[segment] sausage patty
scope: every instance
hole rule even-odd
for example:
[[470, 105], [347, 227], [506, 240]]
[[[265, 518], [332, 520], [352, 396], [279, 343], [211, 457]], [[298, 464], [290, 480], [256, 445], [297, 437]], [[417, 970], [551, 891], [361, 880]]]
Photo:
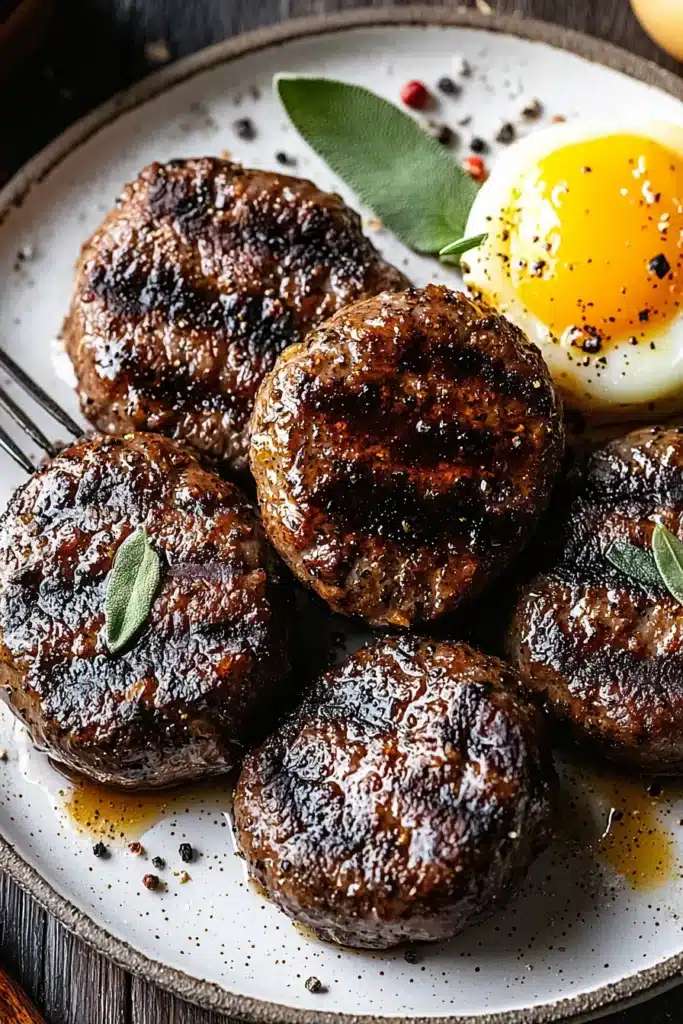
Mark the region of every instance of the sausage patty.
[[224, 159], [202, 158], [151, 164], [125, 189], [117, 205], [82, 249], [70, 312], [64, 326], [64, 340], [78, 379], [83, 415], [106, 434], [145, 429], [180, 438], [240, 471], [246, 467], [249, 419], [258, 385], [281, 351], [335, 311], [362, 296], [407, 286], [403, 275], [383, 261], [361, 230], [360, 218], [336, 195], [322, 193], [309, 181], [258, 170], [247, 170]]
[[290, 917], [312, 929], [320, 938], [355, 947], [385, 948], [405, 940], [426, 941], [446, 939], [491, 913], [516, 891], [533, 859], [549, 840], [556, 778], [538, 714], [521, 694], [519, 680], [508, 666], [463, 644], [434, 642], [405, 636], [385, 638], [359, 651], [324, 676], [305, 705], [245, 761], [234, 800], [236, 835], [252, 876]]
[[614, 541], [625, 541], [649, 551], [656, 520], [683, 539], [683, 428], [647, 427], [612, 442], [590, 457], [576, 497], [568, 510], [563, 549], [555, 564], [532, 580], [521, 591], [508, 638], [508, 654], [553, 716], [571, 724], [576, 736], [589, 740], [606, 754], [640, 768], [661, 773], [683, 771], [683, 607], [660, 585], [645, 586], [613, 566], [604, 555]]
[[[155, 434], [141, 434], [118, 438], [97, 437], [75, 443], [34, 474], [15, 495], [0, 521], [0, 687], [11, 708], [27, 725], [35, 742], [59, 762], [100, 782], [129, 787], [163, 786], [228, 770], [240, 761], [245, 745], [268, 731], [267, 711], [275, 704], [287, 669], [287, 606], [270, 561], [272, 557], [255, 510], [236, 487], [203, 468], [189, 448]], [[106, 645], [104, 610], [109, 571], [118, 548], [142, 524], [162, 562], [162, 579], [145, 624], [125, 649], [112, 655]]]
[[252, 423], [251, 463], [267, 534], [294, 573], [341, 613], [362, 616], [371, 623], [407, 627], [439, 617], [476, 592], [522, 548], [545, 505], [564, 449], [561, 413], [548, 371], [537, 348], [514, 326], [485, 305], [436, 285], [395, 295], [385, 294], [347, 307], [282, 355], [260, 390]]

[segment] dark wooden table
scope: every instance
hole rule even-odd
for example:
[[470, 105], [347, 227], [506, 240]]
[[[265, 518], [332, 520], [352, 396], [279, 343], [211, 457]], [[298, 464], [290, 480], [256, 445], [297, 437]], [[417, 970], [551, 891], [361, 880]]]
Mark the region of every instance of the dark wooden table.
[[[24, 66], [12, 82], [0, 87], [0, 181], [80, 114], [151, 69], [147, 44], [164, 40], [172, 59], [234, 34], [290, 17], [354, 7], [386, 5], [390, 0], [225, 0], [60, 0], [46, 47]], [[5, 967], [23, 984], [51, 1024], [220, 1024], [225, 1018], [192, 1008], [117, 969], [69, 935], [6, 878], [0, 881], [0, 953]], [[643, 34], [632, 15], [628, 0], [490, 0], [494, 9], [518, 12], [558, 22], [614, 42], [675, 69], [681, 66], [666, 58]], [[681, 993], [677, 990], [643, 1006], [610, 1018], [612, 1024], [681, 1024]], [[437, 7], [443, 0], [431, 0]]]

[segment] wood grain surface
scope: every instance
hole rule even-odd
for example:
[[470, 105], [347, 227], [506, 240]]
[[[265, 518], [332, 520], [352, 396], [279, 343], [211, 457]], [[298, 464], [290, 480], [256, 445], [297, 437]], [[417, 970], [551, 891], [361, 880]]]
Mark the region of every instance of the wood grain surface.
[[[164, 40], [172, 57], [178, 57], [237, 33], [291, 17], [358, 7], [388, 6], [388, 0], [208, 0], [62, 0], [47, 49], [19, 72], [12, 85], [11, 102], [0, 92], [0, 180], [13, 172], [20, 164], [72, 121], [111, 93], [135, 80], [151, 68], [145, 44]], [[188, 1006], [111, 965], [68, 934], [7, 879], [0, 879], [0, 957], [5, 968], [21, 983], [50, 1024], [218, 1024], [226, 1018]], [[681, 69], [650, 42], [633, 18], [628, 0], [490, 0], [496, 11], [516, 12], [559, 23], [610, 40], [673, 69]], [[683, 1019], [681, 990], [675, 990], [644, 1005], [610, 1018], [612, 1024], [679, 1024]], [[33, 1024], [30, 1017], [15, 1021], [4, 1012], [0, 988], [0, 1024]], [[445, 0], [430, 0], [437, 7]]]
[[0, 969], [0, 1020], [5, 1024], [45, 1024], [33, 1005], [29, 1001], [23, 990], [5, 972]]

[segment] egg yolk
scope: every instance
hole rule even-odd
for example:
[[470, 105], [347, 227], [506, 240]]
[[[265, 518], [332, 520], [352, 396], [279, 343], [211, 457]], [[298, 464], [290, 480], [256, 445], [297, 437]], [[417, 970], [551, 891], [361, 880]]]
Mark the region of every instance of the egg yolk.
[[683, 287], [683, 158], [658, 142], [624, 133], [577, 143], [557, 150], [535, 163], [519, 180], [511, 207], [505, 214], [501, 236], [496, 240], [512, 283], [525, 307], [549, 328], [554, 336], [591, 352], [599, 351], [605, 341], [640, 338], [673, 318], [679, 309]]

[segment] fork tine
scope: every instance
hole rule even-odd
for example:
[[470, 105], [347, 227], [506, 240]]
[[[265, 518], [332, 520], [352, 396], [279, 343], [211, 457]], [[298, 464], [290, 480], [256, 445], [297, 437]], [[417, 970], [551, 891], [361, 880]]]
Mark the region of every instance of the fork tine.
[[50, 456], [56, 454], [57, 448], [45, 435], [30, 418], [2, 387], [0, 387], [0, 408], [4, 409], [9, 415], [22, 429], [26, 434]]
[[75, 437], [80, 437], [83, 433], [82, 429], [39, 385], [34, 382], [18, 364], [4, 351], [0, 349], [0, 365], [12, 379], [13, 379], [44, 409], [58, 422]]
[[0, 427], [0, 449], [4, 450], [17, 464], [27, 472], [32, 474], [36, 468], [1, 425]]

